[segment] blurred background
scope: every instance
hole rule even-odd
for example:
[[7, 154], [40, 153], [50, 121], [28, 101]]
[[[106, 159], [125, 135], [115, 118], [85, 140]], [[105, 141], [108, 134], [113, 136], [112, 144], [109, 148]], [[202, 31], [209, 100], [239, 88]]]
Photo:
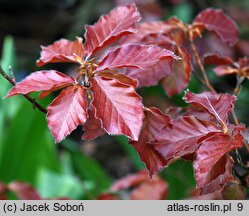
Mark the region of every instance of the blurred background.
[[[106, 191], [115, 180], [145, 168], [144, 164], [140, 160], [138, 154], [123, 136], [103, 136], [91, 141], [81, 141], [82, 130], [81, 126], [76, 130], [65, 140], [56, 145], [47, 127], [47, 123], [44, 114], [37, 110], [33, 110], [32, 105], [20, 96], [12, 98], [0, 100], [0, 182], [8, 183], [17, 180], [26, 182], [35, 187], [43, 198], [67, 197], [73, 199], [95, 199], [102, 193]], [[47, 45], [61, 38], [73, 39], [77, 36], [84, 37], [84, 24], [92, 24], [97, 21], [100, 15], [107, 13], [116, 6], [132, 2], [127, 0], [31, 0], [0, 0], [0, 36], [1, 64], [6, 72], [11, 64], [17, 81], [21, 80], [30, 73], [39, 69], [36, 65], [36, 60], [39, 56], [40, 45]], [[144, 21], [165, 20], [174, 15], [186, 23], [191, 23], [194, 17], [202, 10], [209, 7], [221, 8], [235, 20], [239, 26], [241, 41], [232, 49], [227, 47], [211, 38], [211, 46], [217, 46], [224, 53], [236, 60], [240, 57], [249, 55], [249, 0], [209, 0], [205, 1], [195, 0], [136, 0], [135, 2], [139, 8]], [[193, 174], [192, 163], [185, 161], [178, 161], [167, 168], [159, 175], [169, 183], [168, 199], [183, 199], [190, 196], [195, 184]], [[183, 106], [182, 94], [168, 98], [160, 85], [139, 90], [146, 106], [155, 106], [164, 110], [172, 105]], [[248, 108], [249, 82], [245, 81], [236, 106], [236, 112], [240, 121], [249, 124]], [[211, 68], [207, 71], [211, 81], [220, 92], [232, 92], [236, 80], [234, 76], [219, 78], [212, 73]], [[0, 76], [0, 98], [4, 97], [12, 86]], [[196, 93], [203, 90], [199, 82], [193, 77], [188, 88]], [[46, 67], [60, 70], [66, 74], [70, 71], [71, 65], [57, 64]], [[44, 106], [52, 102], [52, 97], [41, 102]]]

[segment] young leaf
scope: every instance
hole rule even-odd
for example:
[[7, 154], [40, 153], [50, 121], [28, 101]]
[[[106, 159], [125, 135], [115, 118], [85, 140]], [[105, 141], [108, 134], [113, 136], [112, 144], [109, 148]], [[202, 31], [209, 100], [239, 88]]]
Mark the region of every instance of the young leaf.
[[225, 15], [223, 11], [218, 9], [213, 9], [209, 8], [205, 10], [198, 14], [193, 23], [193, 24], [202, 26], [209, 31], [213, 32], [218, 35], [220, 39], [224, 42], [230, 44], [228, 45], [232, 46], [237, 42], [238, 34], [238, 28], [234, 21], [229, 17]]
[[145, 162], [147, 168], [150, 172], [151, 176], [155, 174], [161, 170], [166, 165], [166, 161], [165, 160], [153, 147], [149, 142], [151, 140], [155, 137], [162, 128], [168, 125], [170, 121], [170, 117], [162, 113], [159, 109], [153, 107], [151, 108], [145, 108], [144, 113], [144, 115], [143, 126], [139, 136], [138, 141], [130, 141], [129, 143], [133, 145], [137, 152], [139, 153], [141, 160]]
[[126, 176], [123, 178], [115, 182], [112, 186], [110, 190], [113, 192], [115, 192], [137, 186], [137, 185], [142, 183], [143, 182], [150, 180], [150, 178], [147, 170], [143, 170], [135, 174], [131, 174]]
[[96, 75], [99, 76], [103, 76], [107, 78], [113, 78], [124, 84], [132, 86], [134, 88], [136, 88], [138, 84], [137, 85], [137, 81], [128, 76], [127, 76], [123, 74], [121, 74], [117, 72], [114, 73], [110, 72], [100, 72]]
[[209, 65], [230, 65], [234, 62], [233, 61], [230, 57], [226, 56], [222, 56], [218, 54], [214, 53], [214, 54], [212, 53], [208, 53], [210, 54], [205, 54], [203, 58], [204, 60], [204, 64]]
[[105, 134], [105, 130], [102, 128], [102, 124], [100, 119], [96, 118], [96, 110], [93, 106], [89, 106], [91, 107], [88, 110], [88, 117], [85, 124], [84, 125], [84, 133], [82, 137], [82, 139], [87, 140], [93, 139], [104, 134]]
[[82, 38], [77, 37], [75, 41], [71, 41], [64, 39], [62, 39], [53, 43], [53, 44], [46, 47], [42, 46], [41, 56], [39, 60], [37, 60], [37, 62], [38, 66], [42, 66], [49, 63], [68, 62], [77, 63], [81, 64], [84, 58], [84, 50], [82, 42]]
[[218, 122], [223, 123], [221, 122], [227, 123], [229, 114], [233, 109], [236, 97], [228, 94], [219, 94], [221, 95], [214, 94], [210, 92], [205, 92], [198, 94], [194, 94], [189, 91], [187, 91], [184, 97], [185, 101], [197, 107], [204, 109], [208, 112], [213, 116], [215, 117]]
[[188, 154], [194, 153], [199, 146], [201, 142], [216, 133], [222, 132], [219, 128], [213, 125], [206, 121], [199, 119], [194, 116], [184, 116], [171, 121], [170, 126], [162, 128], [154, 139], [150, 141], [151, 145], [162, 155], [167, 163], [167, 165], [174, 160]]
[[69, 77], [64, 74], [57, 71], [51, 70], [47, 70], [49, 71], [40, 71], [33, 73], [25, 78], [25, 79], [15, 85], [11, 90], [6, 97], [10, 97], [19, 94], [28, 94], [37, 91], [54, 91], [71, 85], [76, 81], [71, 77]]
[[102, 16], [96, 24], [90, 26], [86, 26], [86, 31], [85, 36], [86, 40], [84, 46], [86, 52], [89, 57], [93, 54], [98, 50], [110, 43], [115, 41], [121, 37], [128, 34], [135, 33], [136, 31], [136, 24], [140, 19], [140, 15], [134, 3], [126, 6], [120, 6], [113, 10], [109, 14]]
[[179, 59], [179, 57], [175, 56], [174, 53], [168, 50], [164, 49], [162, 49], [156, 46], [145, 45], [131, 44], [127, 44], [129, 45], [124, 45], [120, 47], [115, 50], [109, 52], [103, 59], [100, 63], [97, 69], [99, 71], [107, 69], [113, 69], [127, 67], [134, 67], [142, 69], [152, 66], [159, 62], [160, 60], [167, 59]]
[[103, 127], [106, 132], [110, 134], [114, 134], [119, 135], [123, 134], [129, 137], [134, 140], [137, 140], [140, 130], [142, 126], [143, 113], [143, 109], [141, 100], [140, 96], [136, 94], [135, 89], [131, 86], [120, 82], [116, 79], [111, 77], [98, 76], [94, 79], [92, 79], [92, 85], [91, 90], [93, 94], [93, 99], [92, 104], [96, 111], [96, 117], [102, 121]]
[[169, 97], [173, 96], [173, 95], [181, 93], [188, 85], [189, 82], [191, 77], [190, 78], [191, 72], [191, 61], [190, 56], [186, 51], [182, 49], [178, 49], [179, 53], [179, 55], [182, 59], [183, 60], [175, 61], [173, 63], [172, 73], [165, 77], [161, 82], [162, 86]]
[[164, 200], [166, 197], [168, 193], [168, 186], [166, 182], [157, 176], [156, 177], [149, 181], [143, 183], [133, 190], [130, 196], [130, 199], [133, 200]]
[[122, 190], [131, 188], [136, 187], [131, 193], [130, 195], [130, 199], [135, 200], [160, 200], [165, 199], [168, 192], [168, 186], [166, 182], [159, 177], [155, 175], [151, 180], [148, 174], [147, 170], [143, 170], [139, 172], [138, 173], [129, 175], [117, 181], [113, 184], [111, 188], [111, 192], [116, 192]]
[[86, 122], [87, 116], [86, 112], [87, 108], [86, 92], [79, 86], [72, 86], [65, 89], [61, 92], [57, 98], [55, 98], [53, 102], [49, 105], [47, 115], [48, 125], [57, 143], [64, 139], [67, 135], [71, 133], [77, 126]]
[[197, 184], [197, 187], [201, 188], [202, 187], [208, 184], [218, 176], [223, 173], [220, 170], [220, 166], [216, 165], [221, 159], [225, 154], [233, 150], [234, 149], [239, 148], [243, 146], [243, 141], [244, 139], [240, 132], [243, 128], [237, 128], [239, 127], [235, 128], [233, 132], [234, 136], [232, 138], [228, 135], [220, 133], [218, 133], [203, 142], [202, 143], [197, 151], [197, 157], [194, 163], [195, 172], [195, 176]]
[[147, 86], [150, 86], [157, 85], [160, 80], [166, 76], [172, 73], [173, 60], [171, 59], [167, 59], [169, 60], [162, 60], [160, 61], [156, 64], [148, 68], [143, 69], [137, 68], [128, 68], [125, 72], [126, 75], [135, 79], [138, 80], [139, 88]]
[[136, 34], [132, 34], [127, 36], [122, 39], [122, 44], [129, 43], [135, 43], [143, 41], [145, 38], [153, 34], [157, 34], [161, 35], [166, 34], [172, 30], [172, 26], [167, 23], [168, 22], [162, 21], [156, 21], [152, 22], [143, 22], [138, 26], [138, 30]]
[[200, 192], [200, 195], [209, 194], [216, 193], [214, 192], [219, 192], [223, 189], [226, 184], [234, 181], [234, 176], [233, 178], [232, 171], [233, 163], [231, 159], [228, 155], [224, 155], [223, 157], [219, 159], [215, 165], [207, 170], [207, 172], [201, 173], [203, 172], [198, 173], [199, 170], [195, 170], [195, 175], [199, 183], [202, 180], [204, 184], [201, 186], [202, 185], [197, 186]]

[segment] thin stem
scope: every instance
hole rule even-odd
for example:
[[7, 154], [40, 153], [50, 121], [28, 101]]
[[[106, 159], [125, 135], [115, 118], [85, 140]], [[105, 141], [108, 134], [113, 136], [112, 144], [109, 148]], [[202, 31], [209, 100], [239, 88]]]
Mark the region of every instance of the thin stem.
[[[218, 93], [216, 91], [210, 83], [204, 67], [203, 65], [200, 57], [196, 47], [193, 41], [190, 36], [191, 49], [192, 48], [195, 58], [200, 69], [202, 73], [204, 80], [205, 85], [207, 86], [209, 90], [216, 94]], [[228, 129], [226, 124], [225, 123], [221, 118], [220, 121], [222, 125], [224, 132], [224, 133], [228, 133]]]
[[[37, 108], [42, 112], [46, 114], [47, 112], [47, 110], [38, 103], [37, 103], [35, 99], [30, 97], [29, 95], [23, 95], [26, 99], [32, 103], [34, 108]], [[0, 74], [14, 86], [16, 85], [16, 83], [14, 79], [13, 77], [13, 79], [7, 75], [1, 66], [0, 67]]]
[[[236, 86], [234, 89], [233, 94], [234, 96], [238, 96], [238, 95], [240, 91], [241, 85], [244, 80], [244, 77], [242, 77], [238, 75], [237, 77], [237, 81]], [[235, 125], [238, 125], [239, 123], [239, 122], [234, 110], [232, 110], [232, 114], [234, 121]]]
[[205, 84], [209, 89], [211, 91], [214, 93], [218, 93], [216, 91], [210, 83], [208, 78], [204, 67], [201, 61], [201, 59], [199, 55], [196, 47], [192, 39], [190, 39], [191, 47], [193, 52], [198, 65], [202, 73], [205, 83]]

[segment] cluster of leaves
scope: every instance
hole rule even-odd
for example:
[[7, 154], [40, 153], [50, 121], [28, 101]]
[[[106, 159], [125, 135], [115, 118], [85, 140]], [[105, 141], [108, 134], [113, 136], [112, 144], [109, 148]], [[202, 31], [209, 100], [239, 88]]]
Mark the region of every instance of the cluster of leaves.
[[[143, 109], [141, 98], [135, 91], [137, 85], [136, 81], [118, 71], [121, 68], [139, 68], [143, 69], [151, 66], [164, 59], [169, 59], [178, 58], [170, 51], [153, 45], [125, 44], [108, 51], [101, 57], [93, 57], [96, 53], [110, 43], [115, 41], [121, 37], [136, 32], [135, 23], [140, 20], [140, 16], [134, 4], [126, 6], [119, 7], [100, 19], [94, 26], [86, 26], [85, 41], [83, 46], [82, 39], [78, 38], [74, 41], [70, 41], [63, 39], [47, 47], [42, 47], [41, 57], [37, 62], [40, 67], [48, 63], [63, 62], [71, 62], [79, 64], [77, 78], [68, 77], [57, 71], [52, 70], [35, 72], [19, 83], [9, 92], [8, 97], [18, 94], [27, 94], [36, 91], [42, 91], [39, 98], [42, 98], [57, 90], [64, 89], [56, 99], [49, 105], [47, 115], [48, 125], [56, 141], [60, 142], [80, 124], [85, 124], [85, 133], [83, 138], [94, 138], [98, 134], [105, 132], [116, 135], [123, 134], [135, 140], [137, 140], [142, 124], [143, 114]], [[98, 131], [92, 131], [92, 126], [99, 125]]]
[[[85, 40], [78, 38], [74, 41], [62, 39], [46, 47], [42, 47], [41, 58], [36, 62], [40, 66], [50, 63], [67, 62], [78, 64], [78, 68], [75, 77], [69, 77], [60, 72], [54, 70], [36, 71], [14, 86], [7, 96], [13, 96], [19, 94], [24, 95], [41, 90], [40, 100], [55, 91], [62, 90], [48, 107], [47, 114], [48, 125], [54, 137], [56, 142], [60, 142], [79, 125], [84, 124], [83, 139], [92, 139], [105, 133], [116, 135], [122, 134], [130, 138], [130, 142], [138, 152], [142, 161], [144, 161], [152, 177], [166, 166], [180, 158], [188, 159], [193, 161], [194, 170], [197, 188], [195, 194], [199, 196], [214, 194], [213, 198], [223, 198], [223, 190], [230, 183], [238, 183], [237, 179], [232, 175], [233, 161], [229, 154], [232, 150], [243, 147], [245, 125], [229, 122], [228, 116], [233, 110], [237, 95], [218, 94], [210, 84], [206, 75], [203, 64], [214, 64], [219, 65], [213, 70], [219, 75], [229, 74], [233, 73], [240, 77], [248, 77], [248, 59], [244, 58], [235, 63], [228, 57], [221, 56], [216, 53], [206, 54], [202, 63], [194, 42], [206, 30], [217, 35], [220, 40], [232, 46], [237, 42], [238, 30], [236, 24], [220, 10], [207, 9], [198, 14], [192, 24], [186, 24], [176, 18], [171, 18], [166, 21], [145, 22], [137, 24], [140, 20], [140, 16], [134, 4], [118, 7], [106, 15], [101, 17], [96, 24], [86, 27]], [[191, 72], [195, 71], [198, 78], [200, 75], [194, 69], [194, 65], [199, 65], [203, 78], [202, 82], [212, 91], [196, 94], [186, 91], [184, 99], [189, 106], [183, 109], [179, 108], [169, 109], [166, 114], [154, 107], [143, 107], [141, 98], [136, 92], [137, 88], [156, 85], [160, 82], [169, 97], [182, 92], [188, 85], [191, 78]], [[111, 190], [115, 191], [128, 188], [143, 182], [130, 198], [138, 197], [151, 187], [155, 188], [162, 182], [159, 178], [149, 183], [145, 175], [140, 173], [139, 181], [133, 179], [127, 184], [117, 183]], [[165, 196], [168, 186], [164, 185], [164, 190], [155, 196]], [[106, 49], [107, 44], [113, 48]]]

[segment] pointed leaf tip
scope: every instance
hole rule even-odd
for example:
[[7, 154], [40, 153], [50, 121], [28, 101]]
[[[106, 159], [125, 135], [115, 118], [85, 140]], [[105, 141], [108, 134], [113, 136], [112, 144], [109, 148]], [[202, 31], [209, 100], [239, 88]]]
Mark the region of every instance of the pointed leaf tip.
[[141, 18], [139, 13], [134, 3], [124, 6], [120, 6], [114, 9], [108, 14], [101, 17], [98, 22], [93, 25], [86, 26], [85, 41], [84, 47], [89, 58], [91, 56], [100, 49], [105, 46], [117, 40], [121, 37], [128, 34], [135, 33], [136, 31], [136, 24]]

